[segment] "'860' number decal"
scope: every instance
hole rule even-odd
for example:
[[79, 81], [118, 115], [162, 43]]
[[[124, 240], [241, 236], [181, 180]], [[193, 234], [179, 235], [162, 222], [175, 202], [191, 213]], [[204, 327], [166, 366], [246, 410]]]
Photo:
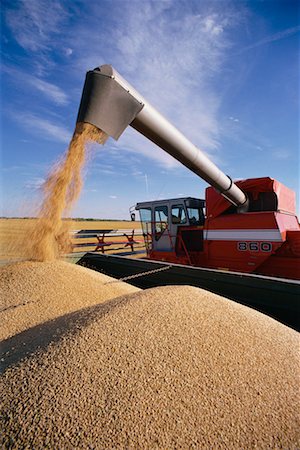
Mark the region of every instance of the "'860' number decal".
[[272, 243], [268, 242], [238, 242], [237, 245], [237, 249], [240, 251], [254, 251], [271, 252], [272, 250]]

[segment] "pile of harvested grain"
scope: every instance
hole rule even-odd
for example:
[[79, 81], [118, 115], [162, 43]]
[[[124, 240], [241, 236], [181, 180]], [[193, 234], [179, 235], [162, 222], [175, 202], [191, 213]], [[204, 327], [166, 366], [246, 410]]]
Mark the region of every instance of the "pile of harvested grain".
[[42, 263], [34, 262], [25, 262], [8, 265], [0, 268], [0, 290], [2, 299], [0, 310], [0, 339], [6, 339], [29, 328], [58, 317], [105, 301], [122, 295], [138, 291], [139, 289], [122, 282], [112, 283], [113, 279], [97, 272], [72, 264], [60, 261]]
[[105, 304], [107, 309], [91, 308], [95, 312], [47, 347], [35, 352], [30, 358], [6, 370], [2, 380], [5, 384], [2, 401], [2, 445], [18, 448], [155, 448], [299, 448], [299, 342], [298, 333], [262, 314], [197, 288], [172, 286], [141, 291]]

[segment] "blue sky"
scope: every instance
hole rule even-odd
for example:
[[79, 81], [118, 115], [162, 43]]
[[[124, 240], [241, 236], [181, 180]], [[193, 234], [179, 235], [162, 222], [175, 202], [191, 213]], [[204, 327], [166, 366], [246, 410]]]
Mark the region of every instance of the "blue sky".
[[[65, 152], [74, 127], [86, 71], [102, 64], [112, 64], [141, 94], [223, 170], [234, 179], [271, 176], [299, 193], [299, 4], [297, 0], [268, 1], [129, 0], [2, 0], [1, 21], [2, 34], [1, 53], [1, 177], [2, 195], [0, 216], [31, 216], [41, 194], [41, 186], [52, 164]], [[72, 217], [129, 218], [128, 208], [139, 201], [180, 196], [204, 197], [206, 183], [181, 166], [168, 155], [131, 129], [127, 129], [117, 142], [110, 138], [105, 146], [93, 145], [93, 155], [84, 172], [85, 183], [81, 196], [72, 213]]]

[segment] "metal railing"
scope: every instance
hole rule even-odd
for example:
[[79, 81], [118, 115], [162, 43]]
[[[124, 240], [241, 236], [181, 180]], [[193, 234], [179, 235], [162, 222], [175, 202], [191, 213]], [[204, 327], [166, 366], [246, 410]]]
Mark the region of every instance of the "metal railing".
[[[124, 250], [131, 250], [131, 253], [136, 253], [136, 249], [144, 249], [141, 253], [145, 252], [145, 242], [139, 238], [144, 236], [141, 229], [92, 229], [90, 230], [84, 229], [82, 230], [75, 230], [71, 232], [71, 239], [73, 252], [84, 251], [84, 249], [89, 249], [93, 246], [93, 249], [88, 251], [94, 251], [103, 253], [110, 252], [114, 252]], [[81, 242], [77, 242], [80, 238]]]

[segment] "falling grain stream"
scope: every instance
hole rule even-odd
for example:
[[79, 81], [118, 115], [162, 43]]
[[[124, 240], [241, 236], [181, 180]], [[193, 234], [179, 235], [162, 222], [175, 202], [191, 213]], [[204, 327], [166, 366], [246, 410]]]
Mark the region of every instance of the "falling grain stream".
[[92, 125], [87, 123], [79, 123], [77, 125], [64, 160], [59, 162], [50, 173], [43, 187], [43, 199], [38, 216], [38, 220], [25, 243], [28, 258], [37, 261], [50, 261], [55, 259], [62, 253], [71, 251], [71, 245], [68, 225], [61, 219], [70, 212], [79, 196], [82, 186], [82, 178], [81, 174], [86, 160], [88, 142], [95, 141], [104, 145], [107, 138], [106, 134]]

